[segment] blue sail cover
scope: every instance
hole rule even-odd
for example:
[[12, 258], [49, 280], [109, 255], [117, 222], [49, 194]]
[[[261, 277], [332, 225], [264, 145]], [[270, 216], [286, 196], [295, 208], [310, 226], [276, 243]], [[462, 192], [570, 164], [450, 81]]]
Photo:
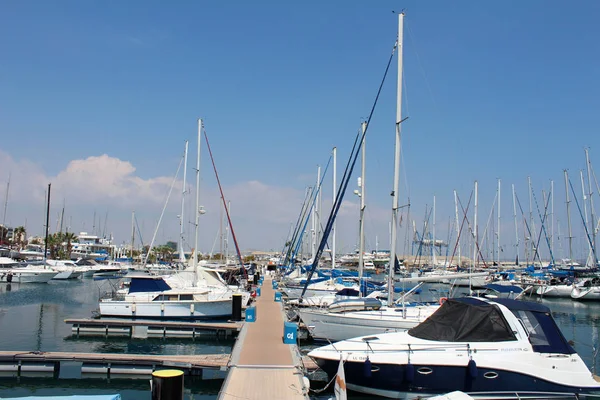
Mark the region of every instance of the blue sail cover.
[[83, 395], [61, 396], [38, 396], [16, 397], [10, 399], [17, 400], [78, 400], [121, 400], [120, 394], [110, 394], [108, 395]]
[[171, 288], [162, 278], [158, 277], [132, 277], [130, 286], [129, 293], [146, 292], [160, 292], [168, 290], [171, 290]]

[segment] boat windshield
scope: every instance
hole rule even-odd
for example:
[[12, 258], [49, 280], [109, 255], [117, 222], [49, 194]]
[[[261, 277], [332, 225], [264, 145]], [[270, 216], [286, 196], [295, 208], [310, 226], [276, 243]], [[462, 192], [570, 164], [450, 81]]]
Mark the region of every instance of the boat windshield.
[[544, 312], [538, 312], [526, 310], [512, 310], [522, 324], [527, 334], [534, 351], [541, 353], [548, 353], [571, 354], [576, 353], [566, 340], [560, 331], [550, 313]]

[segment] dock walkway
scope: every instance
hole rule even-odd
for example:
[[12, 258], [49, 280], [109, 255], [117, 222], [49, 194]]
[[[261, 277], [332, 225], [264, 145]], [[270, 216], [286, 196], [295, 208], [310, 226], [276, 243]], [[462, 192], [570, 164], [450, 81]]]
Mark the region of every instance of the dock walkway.
[[245, 323], [239, 335], [231, 355], [228, 375], [219, 394], [219, 400], [260, 399], [294, 399], [303, 400], [308, 399], [308, 390], [304, 384], [304, 366], [297, 345], [283, 344], [283, 334], [285, 318], [282, 303], [274, 301], [275, 292], [272, 288], [272, 282], [270, 277], [265, 277], [264, 284], [261, 289], [261, 296], [256, 298], [256, 322]]

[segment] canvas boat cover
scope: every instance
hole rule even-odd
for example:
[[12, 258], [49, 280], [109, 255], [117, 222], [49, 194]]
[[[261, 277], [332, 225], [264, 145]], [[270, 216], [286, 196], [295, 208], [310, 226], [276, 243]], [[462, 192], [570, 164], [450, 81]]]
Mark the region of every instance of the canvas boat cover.
[[439, 309], [423, 322], [408, 331], [411, 336], [427, 340], [449, 342], [489, 342], [517, 340], [501, 311], [496, 305], [482, 302], [467, 302], [457, 299], [447, 299]]

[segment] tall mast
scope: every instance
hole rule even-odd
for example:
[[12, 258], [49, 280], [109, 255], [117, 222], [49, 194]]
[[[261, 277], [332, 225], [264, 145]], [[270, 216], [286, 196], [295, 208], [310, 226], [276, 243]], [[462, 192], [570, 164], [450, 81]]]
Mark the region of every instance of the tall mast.
[[[589, 149], [585, 147], [586, 160], [587, 168], [588, 190], [588, 196], [590, 204], [590, 210], [592, 225], [591, 224], [592, 232], [592, 247], [594, 250], [594, 258], [597, 258], [596, 251], [596, 239], [597, 227], [596, 218], [593, 200], [592, 182], [591, 177], [592, 179], [591, 166], [591, 162], [589, 158]], [[594, 267], [597, 263], [597, 260], [594, 260]]]
[[46, 219], [45, 232], [45, 242], [44, 259], [48, 258], [47, 257], [48, 246], [49, 230], [49, 226], [50, 204], [51, 185], [50, 183], [48, 184], [47, 201]]
[[516, 263], [518, 266], [519, 248], [519, 241], [518, 226], [516, 208], [516, 197], [514, 184], [512, 184], [513, 207], [513, 214], [515, 229], [516, 241], [515, 245], [516, 249]]
[[437, 263], [436, 256], [436, 251], [435, 247], [436, 235], [435, 229], [436, 225], [436, 198], [434, 194], [433, 201], [433, 219], [432, 240], [432, 262], [435, 269]]
[[[585, 186], [583, 174], [583, 170], [580, 170], [580, 177], [581, 183], [582, 195], [584, 211], [584, 221], [586, 231], [589, 224], [587, 209], [587, 195], [585, 191]], [[588, 240], [588, 255], [586, 259], [586, 266], [592, 262], [593, 254], [593, 249], [591, 244]]]
[[185, 264], [186, 259], [185, 258], [183, 242], [184, 242], [184, 211], [186, 188], [186, 172], [187, 168], [188, 146], [188, 140], [185, 141], [184, 162], [183, 178], [182, 189], [181, 210], [180, 221], [180, 231], [179, 254], [179, 261]]
[[551, 244], [550, 242], [551, 253], [554, 254], [554, 218], [555, 220], [554, 213], [554, 184], [553, 180], [551, 180], [550, 184], [550, 188], [551, 194], [550, 192], [551, 210], [551, 216], [552, 214], [551, 223]]
[[501, 201], [500, 203], [501, 195], [501, 181], [502, 180], [498, 179], [498, 195], [497, 199], [498, 199], [497, 207], [498, 211], [497, 216], [497, 262], [499, 267], [500, 265], [500, 253], [501, 249], [500, 240], [500, 234], [501, 212]]
[[193, 257], [192, 265], [196, 273], [198, 253], [198, 238], [199, 218], [201, 210], [200, 209], [199, 198], [200, 200], [200, 168], [201, 146], [201, 141], [202, 119], [198, 119], [197, 149], [196, 177], [196, 195], [195, 218], [195, 233]]
[[361, 165], [361, 176], [359, 180], [360, 193], [358, 193], [360, 200], [359, 236], [359, 260], [358, 265], [359, 291], [362, 295], [362, 283], [364, 267], [364, 222], [365, 200], [365, 181], [366, 159], [366, 137], [365, 133], [367, 125], [366, 121], [361, 123], [362, 133]]
[[[335, 146], [333, 149], [333, 195], [332, 193], [333, 204], [335, 204], [337, 193], [337, 187], [336, 189], [337, 181], [337, 164], [336, 166], [337, 160], [336, 161], [337, 153], [337, 149]], [[334, 220], [332, 231], [332, 268], [336, 268], [336, 221]]]
[[130, 254], [131, 254], [132, 263], [133, 263], [134, 251], [135, 229], [135, 211], [132, 211], [132, 229], [131, 246], [131, 250]]
[[401, 110], [402, 96], [403, 50], [403, 29], [404, 13], [398, 13], [397, 58], [398, 67], [397, 70], [397, 93], [396, 116], [395, 139], [394, 176], [392, 198], [392, 212], [391, 235], [390, 257], [388, 279], [388, 306], [394, 305], [394, 273], [396, 257], [397, 228], [398, 222], [398, 205], [400, 166], [401, 134], [401, 128], [402, 114]]
[[569, 261], [572, 265], [573, 261], [572, 256], [573, 256], [572, 249], [572, 233], [571, 224], [570, 207], [570, 203], [568, 183], [568, 173], [566, 169], [564, 171], [565, 186], [566, 192], [566, 197], [567, 219], [568, 226], [569, 252]]
[[[476, 267], [478, 256], [478, 224], [477, 220], [478, 202], [478, 183], [479, 182], [475, 181], [474, 188], [474, 217], [473, 236], [474, 240], [473, 251], [473, 259], [472, 268]], [[469, 278], [469, 293], [472, 294], [472, 277], [470, 273]]]
[[[534, 245], [535, 247], [534, 239], [532, 236], [536, 231], [534, 226], [533, 211], [532, 194], [532, 190], [531, 177], [528, 177], [529, 195], [529, 215], [530, 213], [529, 220], [530, 220], [529, 225], [530, 229], [529, 230], [529, 251], [531, 251], [531, 260], [532, 264], [535, 262], [534, 257], [535, 252]], [[529, 257], [528, 260], [529, 262]]]
[[[460, 226], [459, 221], [458, 206], [458, 202], [457, 193], [454, 189], [455, 209], [456, 229], [457, 237], [458, 259], [458, 266], [460, 267], [462, 263], [461, 253], [460, 238]], [[450, 267], [449, 263], [447, 266]]]
[[4, 209], [2, 225], [5, 227], [6, 227], [6, 222], [7, 208], [9, 195], [10, 181], [10, 172], [9, 175], [7, 183], [5, 196]]

